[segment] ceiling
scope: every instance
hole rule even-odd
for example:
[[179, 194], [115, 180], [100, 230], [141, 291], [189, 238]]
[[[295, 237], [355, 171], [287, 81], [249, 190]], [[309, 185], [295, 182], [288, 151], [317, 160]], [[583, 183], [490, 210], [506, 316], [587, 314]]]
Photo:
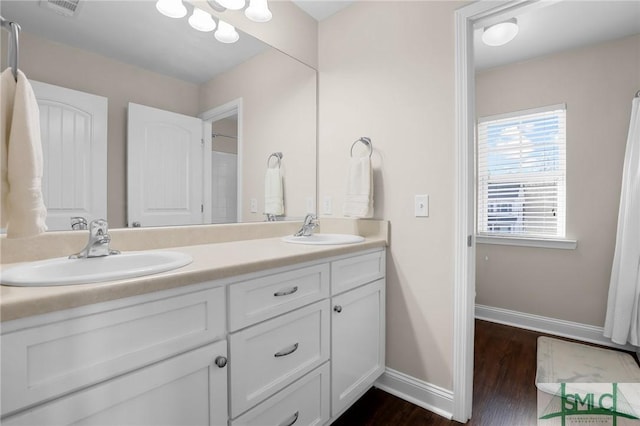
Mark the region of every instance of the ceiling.
[[522, 14], [514, 16], [518, 19], [519, 32], [515, 39], [504, 46], [494, 47], [485, 45], [481, 40], [482, 28], [475, 29], [474, 37], [474, 48], [476, 70], [491, 68], [509, 63], [523, 61], [536, 57], [640, 33], [640, 1], [635, 0], [619, 1], [608, 0], [600, 1], [586, 0], [570, 1], [549, 1], [539, 2], [536, 7], [527, 8]]
[[321, 21], [329, 17], [353, 3], [355, 0], [292, 0], [294, 3], [308, 14], [318, 21]]
[[[168, 18], [155, 11], [155, 0], [136, 1], [126, 0], [91, 1], [81, 0], [78, 15], [71, 18], [62, 16], [40, 6], [40, 0], [2, 0], [1, 9], [3, 17], [20, 23], [24, 31], [87, 50], [164, 74], [199, 84], [264, 51], [269, 47], [245, 33], [236, 44], [229, 45], [217, 42], [211, 33], [202, 33], [194, 30], [188, 25], [186, 17], [181, 19]], [[518, 16], [520, 31], [515, 40], [502, 47], [487, 47], [480, 42], [482, 27], [475, 31], [475, 63], [478, 70], [489, 68], [516, 61], [520, 61], [563, 50], [640, 33], [640, 1], [586, 0], [566, 1], [546, 0], [528, 8]], [[320, 22], [355, 2], [350, 0], [293, 0], [295, 4]]]
[[155, 7], [155, 0], [134, 1], [126, 0], [89, 1], [81, 0], [76, 17], [67, 17], [40, 6], [39, 0], [2, 0], [0, 12], [4, 18], [20, 23], [23, 31], [51, 40], [94, 52], [104, 56], [187, 81], [200, 84], [264, 51], [269, 47], [260, 41], [246, 34], [241, 34], [240, 40], [232, 45], [218, 42], [211, 33], [198, 32], [189, 26], [187, 18], [173, 19], [160, 14]]

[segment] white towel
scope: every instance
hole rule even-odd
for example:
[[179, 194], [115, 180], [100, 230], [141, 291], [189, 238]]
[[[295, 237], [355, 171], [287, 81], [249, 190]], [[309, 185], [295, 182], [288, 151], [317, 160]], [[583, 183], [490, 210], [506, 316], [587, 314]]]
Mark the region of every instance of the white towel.
[[[47, 212], [43, 200], [41, 184], [43, 171], [43, 162], [38, 104], [32, 89], [24, 73], [18, 70], [18, 82], [14, 81], [10, 68], [1, 74], [2, 90], [2, 107], [7, 109], [2, 112], [2, 210], [1, 215], [2, 227], [6, 226], [8, 238], [19, 238], [35, 236], [47, 230], [45, 222]], [[12, 100], [11, 93], [12, 89], [15, 93]]]
[[280, 215], [284, 215], [284, 200], [283, 181], [280, 167], [270, 168], [268, 166], [265, 177], [265, 203], [264, 212], [265, 214]]
[[343, 210], [344, 215], [348, 217], [367, 218], [373, 217], [373, 177], [370, 157], [365, 156], [361, 157], [351, 157], [349, 164], [347, 187], [345, 200]]

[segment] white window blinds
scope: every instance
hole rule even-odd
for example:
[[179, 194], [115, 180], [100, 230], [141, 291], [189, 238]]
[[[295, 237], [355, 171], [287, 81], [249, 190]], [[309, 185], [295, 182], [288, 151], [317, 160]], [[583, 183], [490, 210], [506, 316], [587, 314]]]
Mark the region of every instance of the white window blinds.
[[480, 235], [556, 238], [565, 238], [566, 196], [566, 131], [565, 104], [495, 116], [480, 118], [477, 128], [477, 184], [478, 207], [477, 228]]

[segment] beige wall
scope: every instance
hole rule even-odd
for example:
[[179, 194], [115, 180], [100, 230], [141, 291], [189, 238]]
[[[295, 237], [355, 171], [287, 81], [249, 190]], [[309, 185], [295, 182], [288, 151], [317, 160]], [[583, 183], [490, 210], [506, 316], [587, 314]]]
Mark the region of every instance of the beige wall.
[[[315, 70], [277, 51], [272, 49], [234, 68], [233, 72], [224, 73], [201, 86], [200, 111], [207, 111], [242, 96], [243, 111], [242, 170], [243, 221], [264, 221], [264, 179], [267, 159], [272, 152], [283, 152], [282, 166], [285, 196], [285, 215], [289, 217], [303, 217], [306, 212], [306, 198], [315, 199], [316, 187], [316, 102], [317, 78]], [[258, 199], [258, 213], [250, 213], [250, 198]]]
[[46, 40], [22, 31], [20, 38], [20, 67], [29, 79], [35, 80], [102, 96], [108, 97], [108, 162], [109, 166], [108, 181], [108, 208], [107, 217], [111, 227], [123, 227], [126, 223], [126, 128], [127, 106], [129, 102], [137, 103], [192, 116], [198, 114], [198, 86], [193, 84], [152, 72], [76, 48]]
[[[350, 145], [360, 136], [370, 136], [373, 146], [375, 218], [390, 220], [391, 236], [387, 260], [387, 366], [417, 378], [448, 389], [452, 389], [453, 337], [453, 294], [454, 264], [453, 260], [455, 167], [454, 146], [454, 11], [465, 3], [441, 1], [417, 2], [387, 1], [383, 2], [357, 2], [319, 24], [319, 197], [321, 207], [324, 197], [331, 196], [333, 203], [333, 216], [341, 217]], [[415, 218], [413, 207], [415, 194], [430, 194], [429, 218]]]
[[611, 266], [614, 248], [624, 154], [629, 123], [632, 97], [640, 87], [640, 35], [481, 72], [477, 76], [477, 105], [478, 117], [559, 103], [567, 103], [567, 237], [578, 239], [577, 250], [542, 249], [478, 244], [477, 249], [477, 303], [512, 310], [598, 326], [604, 323]]

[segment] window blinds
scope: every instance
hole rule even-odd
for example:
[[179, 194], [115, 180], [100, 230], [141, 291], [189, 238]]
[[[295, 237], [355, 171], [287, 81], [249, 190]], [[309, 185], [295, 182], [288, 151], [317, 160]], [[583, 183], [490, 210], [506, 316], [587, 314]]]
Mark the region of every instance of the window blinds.
[[565, 237], [566, 196], [566, 106], [562, 104], [479, 119], [477, 130], [477, 180], [478, 212], [477, 223], [478, 233], [482, 235], [503, 235], [507, 236], [561, 238]]

